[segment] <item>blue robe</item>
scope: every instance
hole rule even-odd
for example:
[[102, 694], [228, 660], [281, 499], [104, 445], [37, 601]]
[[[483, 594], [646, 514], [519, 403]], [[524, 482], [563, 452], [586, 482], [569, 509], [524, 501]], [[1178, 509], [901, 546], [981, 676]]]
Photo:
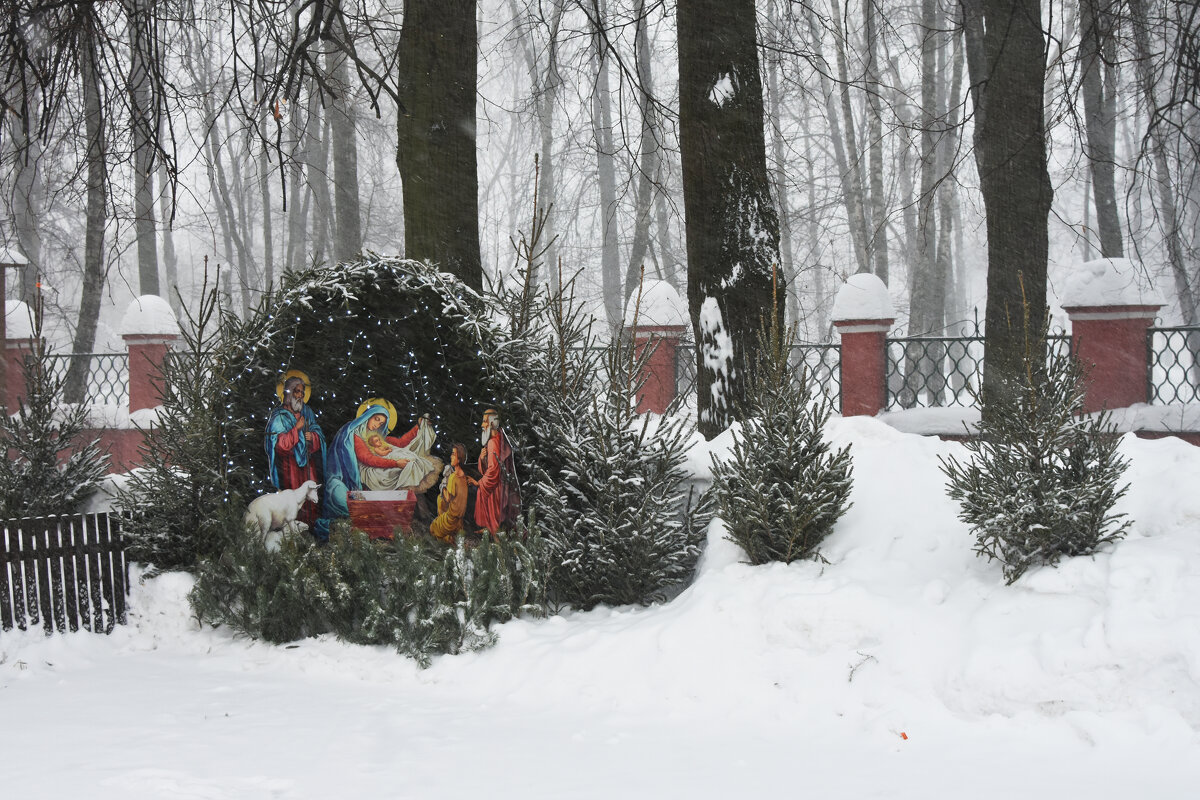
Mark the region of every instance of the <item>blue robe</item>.
[[371, 416], [379, 414], [389, 417], [389, 428], [393, 423], [387, 409], [379, 405], [371, 405], [360, 415], [343, 426], [335, 436], [329, 449], [325, 469], [325, 481], [322, 517], [317, 521], [315, 533], [323, 541], [328, 539], [330, 523], [334, 520], [349, 518], [348, 493], [362, 489], [361, 476], [354, 446], [354, 435], [365, 427]]
[[[279, 406], [272, 410], [267, 423], [265, 445], [268, 462], [268, 476], [271, 483], [276, 489], [293, 487], [285, 487], [281, 485], [279, 466], [277, 462], [276, 444], [280, 435], [288, 433], [295, 427], [297, 416], [292, 410], [283, 406]], [[320, 447], [320, 464], [325, 465], [326, 442], [322, 431], [309, 405], [304, 405], [300, 411], [305, 421], [305, 426], [301, 433], [311, 432], [316, 434]], [[316, 452], [311, 452], [307, 436], [301, 435], [293, 452], [297, 466], [304, 468], [308, 466], [310, 459], [316, 456]]]

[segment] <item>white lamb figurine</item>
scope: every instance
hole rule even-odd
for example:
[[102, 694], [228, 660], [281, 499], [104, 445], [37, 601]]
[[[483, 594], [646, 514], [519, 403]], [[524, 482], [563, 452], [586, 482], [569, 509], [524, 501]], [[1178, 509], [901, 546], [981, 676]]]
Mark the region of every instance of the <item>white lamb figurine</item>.
[[304, 524], [295, 522], [300, 509], [307, 500], [317, 504], [319, 484], [310, 480], [305, 482], [295, 489], [286, 489], [260, 496], [251, 501], [244, 517], [244, 525], [257, 531], [264, 539], [268, 550], [278, 550], [279, 535], [269, 536], [271, 531], [294, 529]]

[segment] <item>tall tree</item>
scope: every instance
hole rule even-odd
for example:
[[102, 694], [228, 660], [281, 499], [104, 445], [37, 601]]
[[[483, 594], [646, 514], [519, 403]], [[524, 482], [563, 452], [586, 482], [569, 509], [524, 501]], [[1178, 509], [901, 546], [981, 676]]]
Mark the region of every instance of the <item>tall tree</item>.
[[984, 407], [1018, 390], [1023, 363], [1042, 364], [1045, 342], [1048, 241], [1048, 219], [1053, 193], [1047, 166], [1047, 141], [1043, 105], [1046, 47], [1039, 0], [964, 0], [968, 63], [975, 113], [975, 155], [986, 213], [988, 266], [983, 391]]
[[[97, 45], [98, 32], [86, 23], [79, 38], [80, 75], [82, 88], [86, 154], [86, 216], [83, 285], [73, 341], [73, 352], [78, 355], [91, 353], [94, 348], [103, 287], [107, 272], [104, 262], [104, 241], [107, 218], [108, 154], [106, 113], [102, 100], [102, 82]], [[70, 403], [81, 403], [85, 400], [89, 361], [85, 356], [71, 359], [64, 385], [64, 399]]]
[[[334, 209], [335, 213], [333, 259], [338, 262], [348, 260], [362, 251], [362, 237], [359, 189], [357, 132], [347, 54], [335, 49], [326, 51], [327, 84], [332, 87], [333, 95], [328, 110], [332, 140], [338, 144], [332, 150], [334, 177]], [[336, 22], [342, 29], [345, 40], [349, 41], [344, 21], [340, 19]]]
[[158, 127], [154, 117], [154, 73], [149, 69], [154, 60], [153, 49], [157, 46], [151, 0], [126, 0], [130, 61], [128, 82], [130, 125], [132, 135], [135, 227], [137, 245], [139, 290], [141, 294], [160, 295], [155, 214], [154, 168]]
[[1146, 138], [1151, 159], [1158, 213], [1162, 221], [1164, 241], [1168, 262], [1173, 278], [1181, 313], [1186, 324], [1194, 325], [1200, 322], [1200, 310], [1197, 303], [1195, 279], [1185, 257], [1180, 210], [1170, 166], [1165, 120], [1159, 118], [1161, 111], [1157, 95], [1155, 69], [1150, 41], [1150, 21], [1144, 0], [1127, 0], [1133, 29], [1138, 87], [1150, 118], [1149, 126]]
[[1123, 257], [1124, 249], [1115, 182], [1116, 80], [1115, 0], [1080, 0], [1081, 38], [1079, 53], [1081, 72], [1081, 89], [1084, 101], [1086, 138], [1085, 155], [1089, 164], [1096, 211], [1101, 257]]
[[406, 257], [431, 260], [475, 289], [483, 288], [479, 233], [476, 134], [477, 37], [475, 0], [408, 0], [396, 63], [399, 102], [397, 159], [403, 186]]
[[[697, 344], [698, 429], [710, 439], [736, 419], [744, 406], [748, 366], [754, 353], [756, 335], [765, 311], [782, 323], [783, 303], [772, 306], [772, 278], [777, 275], [779, 252], [779, 221], [771, 200], [764, 139], [763, 96], [758, 60], [755, 0], [679, 0], [677, 8], [681, 143], [688, 264], [688, 302]], [[786, 276], [779, 276], [778, 285], [786, 285]]]
[[610, 85], [610, 60], [607, 24], [607, 0], [592, 0], [592, 8], [589, 14], [596, 70], [596, 81], [592, 96], [592, 120], [593, 146], [595, 151], [601, 234], [601, 279], [604, 309], [610, 330], [617, 331], [622, 323], [623, 305], [622, 282], [617, 234], [616, 166], [613, 133], [612, 96]]

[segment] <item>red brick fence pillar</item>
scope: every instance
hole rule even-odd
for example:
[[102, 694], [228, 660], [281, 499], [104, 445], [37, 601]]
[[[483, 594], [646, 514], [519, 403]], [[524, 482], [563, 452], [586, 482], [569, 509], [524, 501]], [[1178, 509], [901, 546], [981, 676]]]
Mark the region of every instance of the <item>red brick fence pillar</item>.
[[690, 326], [686, 305], [677, 292], [669, 283], [661, 280], [647, 280], [631, 298], [625, 310], [624, 323], [626, 329], [633, 338], [636, 354], [642, 365], [638, 378], [642, 385], [638, 398], [637, 413], [651, 412], [663, 415], [678, 394], [676, 371], [679, 347]]
[[133, 300], [123, 317], [119, 329], [128, 351], [128, 365], [129, 383], [128, 410], [133, 412], [154, 407], [161, 404], [161, 379], [162, 367], [168, 352], [179, 340], [179, 327], [173, 312], [165, 299], [154, 295], [145, 295]]
[[1147, 361], [1146, 334], [1161, 306], [1161, 301], [1153, 292], [1139, 288], [1135, 280], [1137, 273], [1136, 266], [1127, 259], [1106, 258], [1084, 263], [1068, 282], [1063, 292], [1062, 305], [1071, 322], [1073, 353], [1088, 373], [1084, 413], [1121, 408], [1150, 401], [1147, 395]]
[[850, 277], [838, 293], [833, 310], [833, 323], [841, 337], [841, 412], [843, 416], [876, 415], [886, 407], [886, 338], [894, 322], [895, 314], [886, 287], [878, 277], [864, 272]]

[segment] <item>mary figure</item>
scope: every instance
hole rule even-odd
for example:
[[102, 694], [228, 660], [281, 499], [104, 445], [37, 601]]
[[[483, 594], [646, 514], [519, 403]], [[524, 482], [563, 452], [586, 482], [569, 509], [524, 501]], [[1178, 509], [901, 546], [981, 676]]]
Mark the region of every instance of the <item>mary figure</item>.
[[372, 397], [360, 406], [356, 418], [341, 427], [328, 450], [325, 474], [325, 488], [322, 518], [316, 522], [316, 535], [322, 540], [328, 539], [331, 520], [349, 517], [348, 501], [350, 492], [366, 489], [379, 491], [411, 488], [421, 491], [436, 480], [442, 466], [441, 461], [429, 455], [436, 436], [427, 416], [423, 416], [413, 428], [400, 437], [388, 436], [396, 424], [396, 410], [389, 401]]

